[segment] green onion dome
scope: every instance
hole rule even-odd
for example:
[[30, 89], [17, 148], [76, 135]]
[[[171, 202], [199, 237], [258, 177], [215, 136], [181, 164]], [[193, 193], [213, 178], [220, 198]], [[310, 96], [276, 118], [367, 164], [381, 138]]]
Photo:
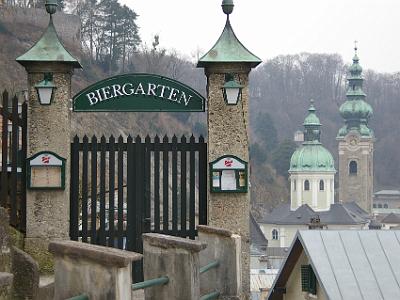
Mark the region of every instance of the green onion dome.
[[328, 172], [335, 172], [334, 164], [334, 160], [332, 154], [324, 147], [320, 144], [305, 144], [295, 151], [291, 157], [290, 166], [289, 172], [300, 172], [304, 171], [319, 172], [323, 171]]
[[314, 171], [318, 172], [322, 171], [331, 172], [335, 172], [333, 156], [331, 154], [325, 147], [323, 147], [320, 141], [320, 130], [321, 124], [319, 119], [315, 112], [316, 110], [311, 99], [311, 105], [308, 111], [309, 112], [303, 124], [304, 126], [304, 141], [301, 147], [294, 152], [291, 158], [289, 172], [308, 171]]

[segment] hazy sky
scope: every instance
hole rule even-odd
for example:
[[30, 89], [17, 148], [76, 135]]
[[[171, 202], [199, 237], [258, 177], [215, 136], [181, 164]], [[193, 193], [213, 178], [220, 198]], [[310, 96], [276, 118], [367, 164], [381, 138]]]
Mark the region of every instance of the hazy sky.
[[[235, 8], [230, 18], [233, 29], [240, 40], [246, 47], [264, 61], [281, 54], [293, 54], [302, 52], [321, 53], [340, 53], [346, 62], [350, 62], [353, 55], [354, 40], [358, 41], [360, 62], [365, 69], [369, 68], [383, 72], [395, 72], [400, 70], [400, 0], [238, 0], [234, 0]], [[122, 2], [133, 8], [139, 16], [137, 22], [140, 27], [140, 33], [143, 41], [150, 45], [154, 34], [160, 34], [160, 46], [170, 49], [172, 48], [193, 59], [198, 51], [202, 55], [214, 45], [222, 31], [226, 20], [221, 8], [222, 0], [122, 0]]]

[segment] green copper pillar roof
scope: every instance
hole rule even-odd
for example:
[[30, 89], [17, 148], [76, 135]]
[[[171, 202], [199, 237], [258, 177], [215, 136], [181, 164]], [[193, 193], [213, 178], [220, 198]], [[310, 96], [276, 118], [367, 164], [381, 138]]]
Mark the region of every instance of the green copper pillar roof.
[[56, 31], [53, 22], [51, 14], [50, 17], [50, 21], [48, 26], [45, 32], [36, 44], [30, 48], [27, 52], [23, 54], [16, 59], [17, 62], [24, 66], [28, 63], [33, 62], [57, 62], [69, 64], [76, 68], [82, 68], [82, 67], [78, 60], [73, 57], [64, 47], [60, 41]]
[[359, 59], [357, 53], [357, 47], [354, 47], [355, 53], [353, 60], [353, 64], [349, 67], [348, 88], [346, 95], [346, 101], [341, 105], [339, 110], [341, 115], [345, 120], [345, 125], [339, 130], [338, 137], [344, 137], [351, 130], [355, 130], [359, 132], [361, 136], [372, 137], [374, 132], [368, 127], [368, 122], [373, 113], [372, 107], [365, 101], [366, 95], [363, 91], [362, 87], [363, 85], [362, 68], [359, 64]]
[[205, 55], [200, 58], [198, 62], [197, 67], [204, 67], [211, 63], [232, 63], [230, 62], [247, 63], [252, 67], [254, 67], [261, 63], [261, 59], [255, 55], [250, 52], [239, 40], [236, 36], [233, 30], [229, 20], [229, 15], [232, 11], [233, 7], [233, 1], [228, 1], [224, 0], [222, 6], [224, 11], [227, 15], [227, 20], [223, 31], [221, 35], [215, 44]]

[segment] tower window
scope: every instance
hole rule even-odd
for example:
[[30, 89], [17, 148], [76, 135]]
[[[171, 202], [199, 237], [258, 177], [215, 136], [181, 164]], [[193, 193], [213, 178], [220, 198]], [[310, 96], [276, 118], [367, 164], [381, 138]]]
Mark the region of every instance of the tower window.
[[320, 180], [319, 185], [319, 189], [320, 191], [324, 191], [324, 181], [322, 180]]
[[309, 191], [310, 189], [310, 185], [309, 180], [305, 180], [304, 185], [304, 189], [305, 191]]
[[349, 174], [352, 175], [357, 175], [357, 162], [355, 161], [350, 161], [349, 166]]
[[388, 204], [384, 204], [383, 207], [384, 208], [388, 209], [386, 208], [388, 208]]
[[272, 232], [272, 239], [274, 240], [278, 240], [278, 230], [277, 229], [273, 229]]

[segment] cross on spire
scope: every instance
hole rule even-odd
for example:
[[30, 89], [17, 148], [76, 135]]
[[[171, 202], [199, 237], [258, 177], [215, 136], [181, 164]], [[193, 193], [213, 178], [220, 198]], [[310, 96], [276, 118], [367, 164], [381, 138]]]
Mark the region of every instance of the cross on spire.
[[354, 46], [355, 54], [357, 54], [358, 47], [357, 46], [358, 42], [356, 39], [354, 42], [355, 48]]

